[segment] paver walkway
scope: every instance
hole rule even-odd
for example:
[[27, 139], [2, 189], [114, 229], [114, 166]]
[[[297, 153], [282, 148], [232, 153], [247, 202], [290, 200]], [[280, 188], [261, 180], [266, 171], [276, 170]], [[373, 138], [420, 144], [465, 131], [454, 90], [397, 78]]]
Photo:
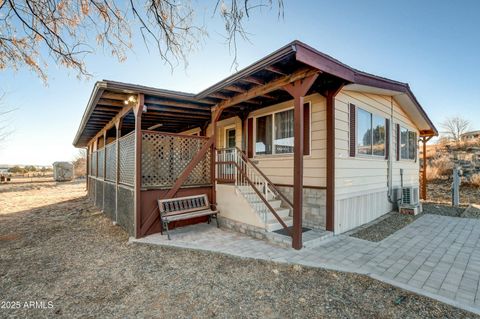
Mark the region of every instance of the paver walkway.
[[455, 306], [480, 314], [480, 292], [479, 288], [480, 270], [480, 220], [426, 214], [411, 224], [378, 243], [371, 242], [343, 235], [336, 236], [326, 240], [315, 247], [305, 248], [299, 251], [288, 248], [278, 247], [267, 242], [251, 238], [238, 233], [213, 227], [207, 224], [194, 225], [174, 231], [171, 242], [159, 234], [132, 241], [221, 252], [242, 257], [247, 257], [333, 269], [366, 274], [374, 278], [411, 291], [428, 296]]

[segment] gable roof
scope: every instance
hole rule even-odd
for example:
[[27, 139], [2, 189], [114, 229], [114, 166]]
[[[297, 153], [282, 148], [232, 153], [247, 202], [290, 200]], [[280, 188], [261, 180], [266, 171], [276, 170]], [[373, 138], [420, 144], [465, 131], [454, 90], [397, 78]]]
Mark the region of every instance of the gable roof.
[[[208, 113], [209, 109], [222, 101], [262, 83], [267, 83], [280, 75], [286, 75], [307, 67], [316, 69], [322, 73], [316, 81], [324, 85], [337, 81], [344, 83], [347, 89], [368, 91], [390, 95], [401, 105], [423, 135], [438, 135], [438, 131], [433, 124], [411, 90], [408, 84], [373, 75], [353, 68], [299, 41], [293, 41], [254, 63], [196, 94], [154, 88], [131, 84], [105, 80], [96, 83], [81, 122], [73, 143], [77, 147], [86, 146], [89, 140], [106, 125], [111, 125], [110, 121], [121, 111], [122, 103], [121, 99], [122, 95], [144, 93], [153, 110], [157, 110], [158, 122], [167, 115], [171, 116], [178, 115], [177, 126], [165, 127], [166, 130], [178, 131], [187, 127], [191, 124], [199, 125], [209, 121]], [[272, 95], [259, 96], [238, 106], [250, 110], [264, 106], [270, 103], [291, 99], [288, 94], [279, 90]], [[189, 105], [188, 109], [182, 108], [182, 104]], [[183, 112], [188, 112], [188, 115], [179, 115]], [[120, 99], [113, 102], [111, 97]]]

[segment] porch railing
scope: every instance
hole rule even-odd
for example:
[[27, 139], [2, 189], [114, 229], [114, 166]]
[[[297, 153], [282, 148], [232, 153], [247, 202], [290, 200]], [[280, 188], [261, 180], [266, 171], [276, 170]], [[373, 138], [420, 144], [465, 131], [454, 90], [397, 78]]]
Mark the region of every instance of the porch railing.
[[273, 214], [282, 227], [287, 230], [290, 235], [292, 235], [288, 227], [267, 200], [271, 198], [281, 199], [283, 203], [293, 210], [293, 205], [289, 199], [281, 192], [255, 164], [251, 162], [245, 154], [239, 148], [228, 148], [226, 149], [217, 149], [217, 178], [221, 181], [229, 180], [234, 182], [236, 187], [251, 187], [256, 194], [267, 208], [269, 212]]

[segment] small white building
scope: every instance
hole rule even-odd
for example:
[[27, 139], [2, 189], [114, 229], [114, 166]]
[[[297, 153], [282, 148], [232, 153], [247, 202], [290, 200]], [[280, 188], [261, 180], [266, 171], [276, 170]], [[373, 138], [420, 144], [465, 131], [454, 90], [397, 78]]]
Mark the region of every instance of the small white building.
[[69, 162], [54, 162], [53, 165], [53, 177], [55, 181], [70, 181], [72, 180], [74, 176], [73, 172], [74, 168], [73, 164]]

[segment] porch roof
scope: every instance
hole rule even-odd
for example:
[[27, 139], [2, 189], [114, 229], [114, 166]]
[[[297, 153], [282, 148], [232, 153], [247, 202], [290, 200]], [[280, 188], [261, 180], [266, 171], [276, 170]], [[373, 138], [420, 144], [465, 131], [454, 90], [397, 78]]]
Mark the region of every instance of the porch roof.
[[[407, 84], [380, 77], [357, 70], [299, 41], [294, 41], [269, 55], [197, 94], [167, 90], [106, 80], [99, 81], [95, 85], [73, 143], [77, 147], [85, 147], [91, 139], [106, 126], [112, 125], [111, 121], [126, 109], [124, 102], [132, 95], [144, 93], [146, 110], [142, 116], [142, 129], [147, 129], [157, 124], [161, 124], [161, 131], [178, 132], [195, 127], [205, 127], [210, 121], [212, 107], [242, 94], [249, 92], [281, 78], [290, 76], [298, 71], [311, 69], [319, 71], [319, 76], [310, 91], [322, 94], [341, 83], [347, 85], [347, 89], [377, 90], [393, 96], [411, 117], [423, 135], [438, 135], [437, 130], [417, 100]], [[262, 92], [224, 110], [222, 117], [229, 117], [235, 114], [247, 114], [255, 109], [292, 99], [287, 92], [279, 87], [267, 93]], [[126, 113], [122, 127], [133, 128], [134, 122], [133, 113]]]

